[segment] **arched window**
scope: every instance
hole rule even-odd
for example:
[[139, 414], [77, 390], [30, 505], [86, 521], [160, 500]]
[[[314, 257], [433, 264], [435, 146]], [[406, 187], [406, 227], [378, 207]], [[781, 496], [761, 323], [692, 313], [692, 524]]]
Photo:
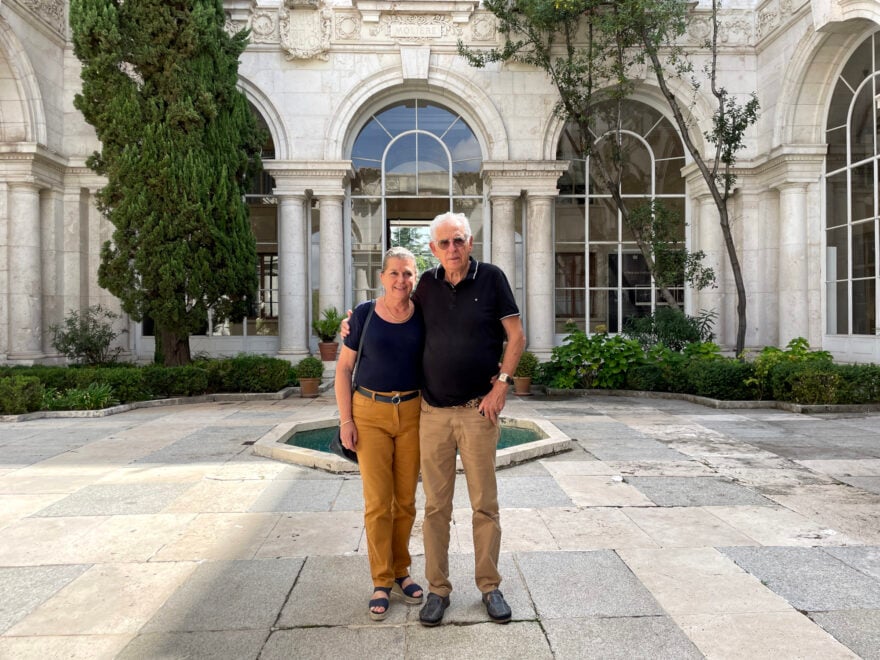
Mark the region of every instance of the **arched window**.
[[427, 224], [437, 215], [449, 210], [465, 213], [469, 218], [475, 240], [475, 256], [482, 254], [482, 211], [481, 148], [473, 132], [460, 115], [435, 102], [419, 99], [410, 99], [386, 107], [371, 116], [354, 141], [351, 157], [356, 174], [351, 186], [352, 226], [353, 291], [356, 302], [370, 298], [379, 283], [378, 276], [383, 250], [394, 245], [405, 245], [417, 255], [421, 271], [434, 261], [428, 246]]
[[[612, 197], [600, 183], [601, 177], [591, 170], [591, 159], [583, 157], [579, 130], [570, 121], [565, 127], [557, 149], [557, 159], [570, 161], [568, 172], [559, 179], [555, 218], [556, 333], [562, 333], [569, 321], [588, 332], [620, 332], [627, 318], [649, 315], [664, 302], [655, 286], [633, 234], [626, 225]], [[627, 101], [622, 113], [621, 146], [626, 154], [620, 179], [620, 194], [628, 208], [658, 201], [681, 217], [679, 241], [684, 242], [685, 184], [680, 172], [685, 163], [682, 143], [672, 124], [657, 111], [641, 102]], [[590, 137], [595, 150], [605, 151], [611, 147], [613, 138], [600, 116]], [[681, 281], [669, 289], [680, 304], [684, 298], [683, 275]]]
[[828, 146], [825, 181], [826, 203], [825, 226], [826, 254], [826, 329], [828, 334], [843, 335], [873, 335], [877, 334], [878, 278], [876, 259], [878, 252], [878, 182], [880, 178], [878, 132], [880, 125], [880, 33], [875, 33], [861, 44], [850, 58], [836, 82], [826, 124], [826, 139]]

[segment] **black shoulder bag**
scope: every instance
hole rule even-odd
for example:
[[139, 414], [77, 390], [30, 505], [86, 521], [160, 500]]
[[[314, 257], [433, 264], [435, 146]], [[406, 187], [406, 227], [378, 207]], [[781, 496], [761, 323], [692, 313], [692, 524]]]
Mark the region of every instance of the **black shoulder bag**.
[[[342, 444], [341, 437], [341, 426], [338, 426], [334, 438], [331, 440], [329, 448], [331, 452], [354, 463], [358, 463], [357, 453], [347, 448]], [[359, 342], [355, 364], [352, 373], [352, 391], [354, 391], [356, 384], [356, 377], [365, 335], [368, 326], [372, 317], [375, 306], [375, 300], [371, 302], [366, 320], [360, 334]]]

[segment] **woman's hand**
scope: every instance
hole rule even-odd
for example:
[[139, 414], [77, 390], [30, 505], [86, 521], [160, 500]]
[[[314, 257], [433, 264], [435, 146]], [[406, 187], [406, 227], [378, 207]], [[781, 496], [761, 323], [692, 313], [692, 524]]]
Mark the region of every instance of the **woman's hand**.
[[344, 447], [352, 451], [357, 451], [357, 430], [353, 421], [343, 425], [340, 429], [340, 439]]

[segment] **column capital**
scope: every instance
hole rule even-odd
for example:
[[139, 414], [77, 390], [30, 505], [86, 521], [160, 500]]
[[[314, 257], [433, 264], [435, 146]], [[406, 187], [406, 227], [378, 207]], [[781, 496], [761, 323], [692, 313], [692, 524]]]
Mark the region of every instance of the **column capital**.
[[354, 176], [351, 161], [266, 161], [264, 170], [274, 178], [276, 185], [275, 194], [295, 193], [304, 194], [309, 190], [317, 196], [324, 194], [344, 194], [346, 183]]
[[490, 187], [489, 195], [512, 196], [519, 196], [524, 189], [531, 195], [538, 194], [553, 196], [558, 195], [557, 181], [568, 169], [569, 161], [525, 160], [511, 161], [484, 161], [481, 172], [483, 178]]

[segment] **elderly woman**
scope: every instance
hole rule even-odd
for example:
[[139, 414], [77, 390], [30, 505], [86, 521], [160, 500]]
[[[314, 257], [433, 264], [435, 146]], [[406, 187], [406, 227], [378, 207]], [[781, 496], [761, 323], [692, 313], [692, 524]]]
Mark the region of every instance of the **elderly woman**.
[[[365, 512], [364, 516], [369, 560], [374, 592], [368, 605], [372, 620], [383, 620], [389, 612], [389, 595], [395, 595], [410, 604], [420, 604], [424, 591], [408, 576], [411, 560], [408, 546], [415, 515], [415, 493], [419, 471], [420, 365], [424, 339], [424, 323], [410, 298], [418, 275], [414, 255], [403, 247], [393, 247], [385, 253], [380, 278], [385, 292], [379, 299], [358, 305], [350, 319], [350, 332], [344, 341], [336, 368], [335, 392], [340, 415], [340, 436], [344, 446], [356, 451], [362, 477]], [[362, 333], [364, 337], [356, 375], [356, 389], [352, 392], [350, 384]], [[364, 332], [371, 310], [372, 316]]]

